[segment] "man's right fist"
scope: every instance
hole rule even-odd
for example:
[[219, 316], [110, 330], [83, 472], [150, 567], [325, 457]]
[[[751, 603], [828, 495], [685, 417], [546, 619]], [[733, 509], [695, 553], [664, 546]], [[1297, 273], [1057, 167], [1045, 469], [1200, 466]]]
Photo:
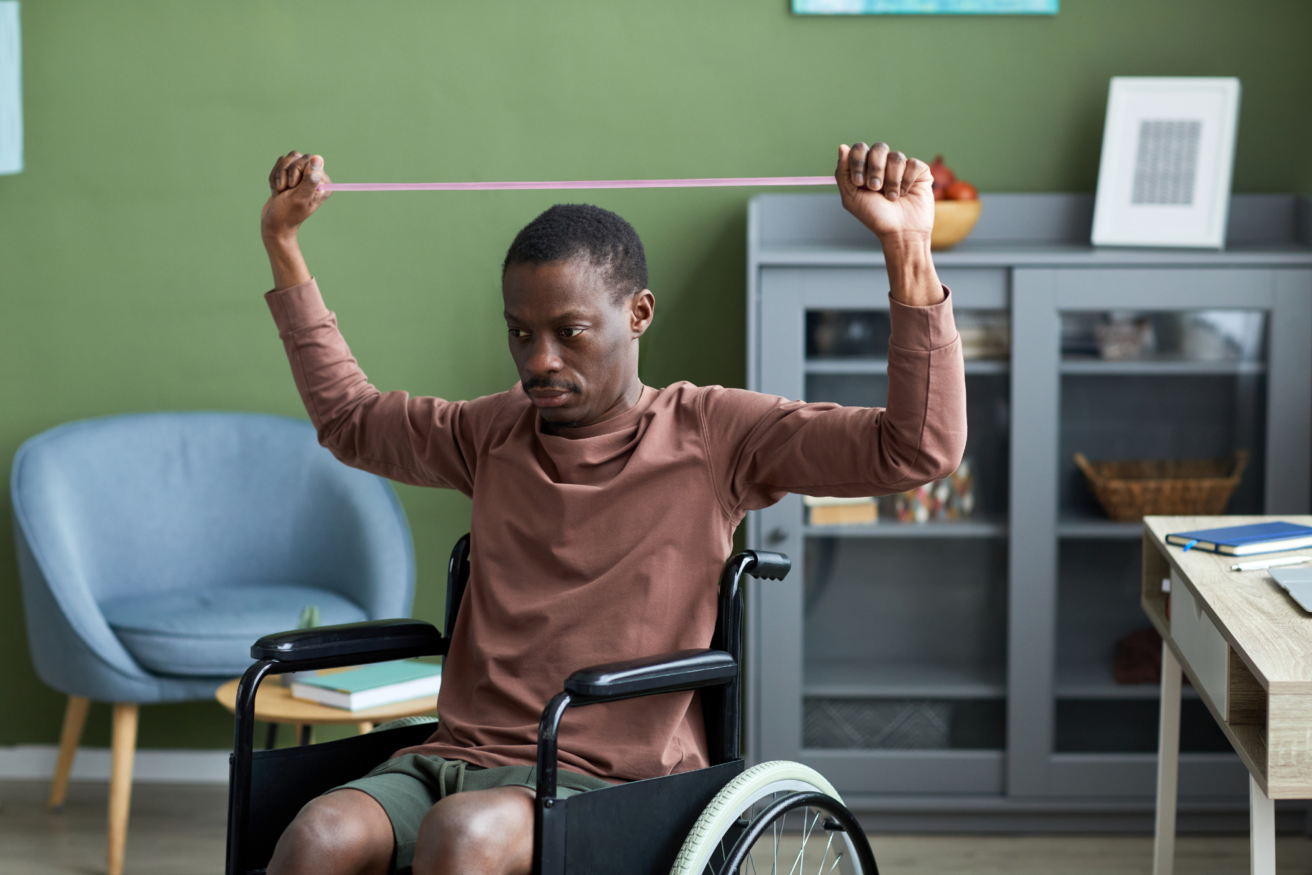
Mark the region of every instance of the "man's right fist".
[[262, 236], [267, 240], [279, 239], [295, 234], [300, 225], [330, 196], [331, 192], [318, 190], [319, 185], [331, 181], [323, 169], [324, 165], [322, 157], [317, 155], [304, 155], [296, 150], [277, 160], [269, 177], [271, 195], [262, 209], [261, 222]]

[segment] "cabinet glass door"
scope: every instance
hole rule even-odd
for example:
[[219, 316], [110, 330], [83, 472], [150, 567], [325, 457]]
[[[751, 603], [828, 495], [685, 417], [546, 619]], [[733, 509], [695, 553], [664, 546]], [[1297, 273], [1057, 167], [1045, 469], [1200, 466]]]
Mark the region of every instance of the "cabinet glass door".
[[[1005, 688], [1009, 383], [1009, 321], [1007, 311], [957, 311], [966, 357], [969, 439], [962, 465], [952, 476], [908, 493], [839, 501], [810, 496], [797, 505], [804, 539], [802, 747], [808, 751], [1000, 751], [1005, 745]], [[808, 309], [805, 315], [805, 401], [880, 408], [887, 403], [889, 318], [887, 310]]]
[[[1058, 564], [1054, 745], [1055, 753], [1151, 753], [1157, 750], [1160, 642], [1140, 607], [1142, 531], [1139, 521], [1112, 517], [1133, 515], [1106, 496], [1102, 501], [1076, 459], [1080, 453], [1100, 479], [1124, 476], [1133, 472], [1105, 470], [1101, 463], [1146, 462], [1173, 466], [1156, 471], [1166, 481], [1205, 475], [1226, 476], [1242, 463], [1243, 475], [1229, 500], [1211, 513], [1263, 513], [1267, 407], [1266, 314], [1260, 310], [1068, 312], [1061, 315]], [[1230, 746], [1196, 694], [1186, 683], [1182, 708], [1181, 751], [1229, 753]]]

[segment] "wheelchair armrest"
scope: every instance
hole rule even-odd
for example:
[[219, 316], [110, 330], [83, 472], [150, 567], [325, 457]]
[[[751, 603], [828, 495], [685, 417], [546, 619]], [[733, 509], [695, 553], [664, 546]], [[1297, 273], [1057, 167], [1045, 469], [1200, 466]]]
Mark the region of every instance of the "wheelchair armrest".
[[339, 660], [355, 660], [352, 664], [445, 654], [447, 642], [432, 624], [414, 619], [385, 619], [289, 631], [263, 636], [251, 647], [251, 658], [258, 660], [271, 660], [280, 663], [275, 672], [295, 670], [299, 664], [328, 662], [347, 663]]
[[723, 650], [691, 649], [677, 652], [590, 667], [575, 672], [565, 681], [564, 690], [574, 696], [575, 705], [668, 693], [730, 683], [737, 677], [738, 667], [733, 657]]
[[[538, 804], [550, 807], [554, 802], [557, 786], [557, 739], [560, 722], [567, 708], [645, 696], [731, 684], [738, 677], [738, 663], [730, 653], [715, 649], [691, 649], [671, 653], [590, 667], [575, 672], [565, 681], [563, 693], [556, 694], [544, 710], [539, 725], [537, 760], [538, 770], [536, 787]], [[535, 830], [541, 831], [542, 819], [540, 810], [535, 820]]]

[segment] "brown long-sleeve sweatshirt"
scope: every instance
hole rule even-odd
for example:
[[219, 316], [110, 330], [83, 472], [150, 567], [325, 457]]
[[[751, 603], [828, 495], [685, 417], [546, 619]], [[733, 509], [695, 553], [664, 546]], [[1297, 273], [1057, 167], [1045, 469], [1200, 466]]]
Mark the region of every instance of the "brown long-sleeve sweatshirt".
[[[959, 462], [966, 440], [965, 371], [949, 299], [932, 307], [908, 307], [891, 300], [888, 407], [865, 409], [796, 401], [742, 390], [677, 383], [662, 389], [645, 388], [637, 405], [615, 419], [557, 434], [543, 433], [536, 409], [518, 386], [500, 394], [458, 402], [376, 390], [358, 366], [313, 281], [266, 295], [305, 405], [322, 442], [345, 463], [404, 483], [457, 489], [473, 498], [471, 576], [443, 673], [438, 728], [426, 744], [404, 752], [440, 755], [487, 767], [534, 763], [540, 712], [571, 672], [596, 664], [710, 645], [715, 616], [717, 577], [745, 511], [767, 507], [789, 492], [861, 497], [900, 491], [949, 474]], [[708, 757], [698, 696], [680, 693], [572, 710], [563, 719], [559, 742], [561, 766], [614, 781], [642, 779], [706, 766]]]

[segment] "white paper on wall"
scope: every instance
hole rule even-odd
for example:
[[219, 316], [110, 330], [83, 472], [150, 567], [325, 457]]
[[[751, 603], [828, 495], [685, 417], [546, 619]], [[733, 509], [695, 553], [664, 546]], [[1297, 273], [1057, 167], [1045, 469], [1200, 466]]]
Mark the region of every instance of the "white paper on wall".
[[0, 174], [17, 173], [23, 169], [23, 135], [21, 95], [21, 54], [19, 16], [19, 3], [15, 0], [0, 0]]

